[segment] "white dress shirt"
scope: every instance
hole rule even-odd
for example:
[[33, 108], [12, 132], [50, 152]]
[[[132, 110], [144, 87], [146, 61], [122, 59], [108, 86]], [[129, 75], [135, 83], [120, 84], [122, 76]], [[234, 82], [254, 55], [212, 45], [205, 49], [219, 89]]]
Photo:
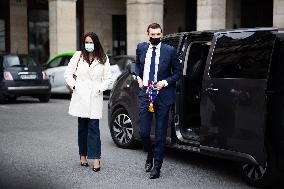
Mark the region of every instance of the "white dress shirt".
[[[151, 62], [153, 47], [152, 43], [151, 45], [150, 43], [146, 54], [146, 55], [144, 67], [143, 78], [143, 86], [148, 86], [149, 75]], [[154, 82], [160, 82], [158, 81], [157, 81], [158, 65], [159, 67], [160, 53], [161, 43], [160, 43], [156, 46], [155, 53], [156, 51], [155, 62], [155, 67]], [[163, 81], [166, 87], [168, 84], [166, 80], [163, 80]]]

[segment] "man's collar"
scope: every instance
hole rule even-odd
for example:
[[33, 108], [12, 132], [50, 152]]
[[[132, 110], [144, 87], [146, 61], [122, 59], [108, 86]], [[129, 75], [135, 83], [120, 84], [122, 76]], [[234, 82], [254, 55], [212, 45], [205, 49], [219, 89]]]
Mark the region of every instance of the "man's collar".
[[[161, 41], [156, 47], [155, 45], [156, 49], [160, 49], [161, 47]], [[149, 47], [151, 49], [154, 47], [150, 42]]]

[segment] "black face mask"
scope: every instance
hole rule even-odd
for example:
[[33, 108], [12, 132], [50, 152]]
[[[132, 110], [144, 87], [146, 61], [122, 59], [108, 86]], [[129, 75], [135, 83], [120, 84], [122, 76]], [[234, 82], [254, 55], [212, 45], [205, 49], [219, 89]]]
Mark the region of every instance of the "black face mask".
[[160, 43], [161, 39], [160, 37], [158, 38], [153, 38], [151, 36], [149, 40], [151, 44], [156, 46], [157, 45]]

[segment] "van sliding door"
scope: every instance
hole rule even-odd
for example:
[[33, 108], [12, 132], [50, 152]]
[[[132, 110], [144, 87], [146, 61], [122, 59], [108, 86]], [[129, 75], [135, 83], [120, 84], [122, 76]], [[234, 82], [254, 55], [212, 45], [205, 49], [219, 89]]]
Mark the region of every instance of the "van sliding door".
[[270, 31], [249, 31], [243, 32], [220, 33], [215, 36], [215, 45], [212, 58], [206, 69], [208, 71], [204, 76], [202, 99], [201, 106], [202, 128], [202, 136], [201, 146], [207, 150], [219, 149], [219, 151], [228, 155], [236, 155], [250, 157], [251, 160], [260, 163], [264, 163], [264, 135], [266, 123], [266, 116], [267, 108], [265, 91], [267, 87], [267, 80], [271, 57], [275, 40], [275, 35]]

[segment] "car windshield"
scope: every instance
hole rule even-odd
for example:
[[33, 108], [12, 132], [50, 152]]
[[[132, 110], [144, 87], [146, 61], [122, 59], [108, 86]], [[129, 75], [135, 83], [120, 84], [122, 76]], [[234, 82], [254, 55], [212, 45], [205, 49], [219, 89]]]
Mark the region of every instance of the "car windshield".
[[4, 61], [4, 66], [7, 67], [16, 67], [33, 66], [37, 66], [36, 62], [30, 57], [29, 56], [21, 55], [18, 56], [14, 55], [12, 56], [8, 55], [10, 56], [5, 56]]
[[132, 58], [130, 57], [114, 57], [110, 59], [110, 65], [117, 65], [119, 67], [120, 71], [122, 71], [126, 69], [126, 66], [132, 62]]

